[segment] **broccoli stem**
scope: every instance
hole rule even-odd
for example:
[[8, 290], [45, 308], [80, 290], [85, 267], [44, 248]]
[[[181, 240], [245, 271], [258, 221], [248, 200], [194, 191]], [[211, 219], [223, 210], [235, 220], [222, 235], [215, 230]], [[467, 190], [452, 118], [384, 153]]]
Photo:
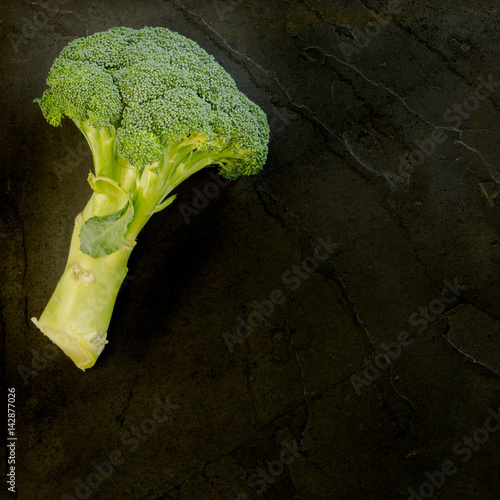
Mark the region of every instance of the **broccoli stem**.
[[[140, 173], [118, 154], [113, 140], [115, 133], [113, 128], [98, 130], [81, 123], [79, 128], [84, 132], [93, 153], [95, 175], [91, 175], [89, 180], [94, 192], [82, 213], [76, 219], [67, 264], [52, 296], [39, 319], [32, 319], [39, 329], [63, 350], [81, 370], [92, 367], [106, 344], [107, 331], [118, 292], [128, 270], [127, 263], [137, 236], [162, 201], [183, 181], [206, 166], [217, 164], [224, 154], [194, 150], [193, 144], [171, 145], [166, 151], [162, 161], [148, 167]], [[134, 217], [128, 227], [122, 248], [106, 256], [95, 258], [80, 251], [80, 231], [85, 221], [94, 216], [105, 216], [120, 210], [129, 199], [134, 204]]]
[[66, 267], [49, 302], [39, 319], [31, 318], [38, 328], [56, 344], [72, 359], [78, 368], [84, 370], [93, 366], [106, 343], [107, 331], [118, 292], [128, 270], [127, 263], [134, 245], [125, 245], [123, 249], [106, 256], [95, 259], [81, 252], [79, 235], [82, 225], [91, 212], [93, 201], [92, 197], [83, 212], [77, 216], [73, 233]]

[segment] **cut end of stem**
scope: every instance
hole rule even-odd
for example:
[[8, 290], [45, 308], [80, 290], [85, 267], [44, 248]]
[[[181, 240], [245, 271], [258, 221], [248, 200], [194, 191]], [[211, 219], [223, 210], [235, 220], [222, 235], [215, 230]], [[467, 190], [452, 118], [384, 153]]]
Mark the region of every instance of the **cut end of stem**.
[[40, 322], [34, 317], [30, 319], [40, 330], [45, 335], [61, 349], [67, 356], [71, 358], [75, 365], [83, 371], [93, 366], [104, 347], [104, 345], [108, 343], [106, 339], [107, 333], [92, 332], [80, 337], [73, 336], [63, 331], [48, 323]]

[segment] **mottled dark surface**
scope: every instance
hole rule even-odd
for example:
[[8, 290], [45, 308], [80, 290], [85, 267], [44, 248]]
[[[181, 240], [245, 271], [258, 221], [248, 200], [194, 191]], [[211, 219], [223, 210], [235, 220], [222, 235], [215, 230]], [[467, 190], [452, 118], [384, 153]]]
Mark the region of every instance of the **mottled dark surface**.
[[[499, 257], [500, 189], [500, 8], [494, 0], [380, 2], [374, 1], [255, 1], [90, 1], [10, 2], [1, 2], [1, 76], [2, 95], [0, 252], [1, 258], [2, 398], [10, 386], [17, 392], [17, 498], [31, 500], [68, 498], [117, 499], [405, 499], [411, 488], [422, 498], [497, 500], [500, 494], [500, 425], [491, 417], [500, 407]], [[266, 167], [258, 176], [240, 179], [226, 187], [186, 223], [179, 206], [192, 205], [195, 194], [213, 180], [206, 169], [180, 186], [176, 203], [148, 223], [130, 260], [128, 285], [120, 292], [108, 336], [110, 342], [94, 367], [83, 374], [61, 353], [49, 360], [55, 351], [28, 319], [41, 313], [63, 270], [74, 218], [91, 194], [85, 178], [92, 161], [81, 135], [69, 121], [59, 130], [49, 126], [32, 100], [42, 94], [51, 63], [69, 40], [115, 26], [165, 26], [196, 40], [232, 74], [240, 88], [267, 112], [273, 133]], [[285, 301], [230, 352], [223, 334], [235, 336], [239, 317], [246, 320], [259, 302], [269, 299], [273, 290], [281, 290]], [[320, 249], [319, 238], [332, 244], [314, 273], [292, 280], [294, 269]], [[117, 449], [120, 465], [90, 478], [95, 488], [77, 491], [77, 479], [84, 480]], [[176, 407], [168, 420], [148, 428], [159, 398], [168, 398]], [[142, 425], [151, 433], [137, 446], [125, 433]], [[0, 498], [14, 498], [2, 480]], [[6, 413], [2, 408], [2, 435], [5, 439]], [[456, 288], [442, 295], [446, 280]], [[405, 157], [416, 165], [403, 167]]]

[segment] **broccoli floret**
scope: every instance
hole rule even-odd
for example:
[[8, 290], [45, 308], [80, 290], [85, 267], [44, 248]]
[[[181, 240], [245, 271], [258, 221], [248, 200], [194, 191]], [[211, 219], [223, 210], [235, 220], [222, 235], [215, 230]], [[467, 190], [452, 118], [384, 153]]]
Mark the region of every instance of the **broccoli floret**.
[[146, 28], [139, 30], [120, 27], [71, 41], [54, 61], [47, 80], [49, 87], [37, 101], [50, 125], [59, 126], [64, 116], [70, 118], [86, 137], [93, 155], [94, 171], [88, 176], [93, 193], [84, 210], [77, 216], [66, 267], [53, 295], [40, 318], [33, 320], [40, 330], [59, 346], [82, 370], [93, 366], [107, 341], [107, 331], [118, 290], [127, 273], [127, 263], [139, 233], [151, 216], [171, 204], [175, 198], [171, 193], [180, 183], [204, 167], [218, 166], [220, 174], [230, 179], [257, 173], [266, 161], [270, 127], [263, 111], [238, 90], [233, 79], [209, 54], [190, 39], [164, 28]]

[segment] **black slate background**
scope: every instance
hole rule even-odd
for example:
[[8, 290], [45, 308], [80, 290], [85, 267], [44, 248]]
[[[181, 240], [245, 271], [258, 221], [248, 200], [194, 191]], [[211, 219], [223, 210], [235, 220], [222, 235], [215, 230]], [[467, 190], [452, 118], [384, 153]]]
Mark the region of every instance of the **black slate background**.
[[[0, 5], [2, 97], [0, 250], [1, 260], [2, 398], [12, 386], [17, 393], [17, 495], [9, 493], [3, 480], [0, 497], [43, 500], [77, 497], [77, 479], [85, 480], [117, 448], [125, 459], [95, 489], [80, 492], [80, 498], [105, 499], [411, 499], [410, 487], [422, 498], [499, 499], [500, 430], [489, 417], [500, 407], [499, 256], [500, 6], [495, 1], [254, 1], [91, 1], [7, 2]], [[57, 130], [47, 124], [33, 99], [42, 94], [50, 64], [69, 40], [120, 25], [135, 27], [162, 25], [194, 39], [231, 73], [241, 89], [267, 112], [272, 131], [268, 161], [261, 174], [232, 182], [187, 222], [180, 210], [212, 181], [210, 169], [199, 173], [177, 189], [178, 199], [168, 210], [155, 216], [141, 234], [108, 332], [109, 343], [94, 368], [82, 374], [63, 354], [42, 361], [36, 356], [54, 352], [28, 318], [40, 315], [63, 270], [73, 222], [91, 193], [85, 179], [92, 160], [79, 132], [69, 121]], [[239, 317], [246, 319], [277, 288], [287, 298], [231, 353], [222, 335], [235, 335]], [[123, 435], [146, 421], [158, 405], [158, 397], [180, 406], [133, 450]], [[318, 237], [335, 245], [325, 262], [294, 285], [285, 279], [319, 248]], [[364, 371], [404, 330], [412, 342], [377, 372]], [[445, 280], [463, 285], [461, 293], [428, 321], [417, 323], [429, 306], [438, 308]], [[400, 169], [401, 157], [418, 154], [418, 142], [429, 150], [408, 176]], [[455, 466], [439, 488], [425, 474], [435, 475], [449, 461]], [[283, 442], [299, 446], [289, 464], [279, 466]], [[357, 395], [353, 376], [365, 378]], [[2, 438], [6, 435], [6, 411], [2, 410]], [[22, 378], [23, 366], [36, 370]]]

